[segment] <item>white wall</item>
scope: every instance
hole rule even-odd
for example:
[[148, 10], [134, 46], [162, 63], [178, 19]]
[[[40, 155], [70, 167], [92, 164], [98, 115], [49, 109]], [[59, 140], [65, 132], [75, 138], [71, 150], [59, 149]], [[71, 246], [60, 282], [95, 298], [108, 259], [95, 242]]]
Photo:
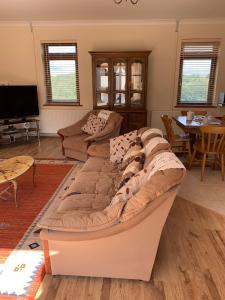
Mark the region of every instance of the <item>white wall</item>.
[[[177, 114], [179, 109], [175, 108], [176, 90], [177, 81], [176, 76], [176, 65], [179, 54], [180, 43], [182, 39], [202, 38], [213, 39], [217, 38], [221, 40], [221, 50], [219, 64], [218, 80], [216, 98], [218, 98], [218, 93], [225, 90], [225, 24], [215, 24], [211, 23], [207, 24], [180, 24], [179, 33], [176, 32], [176, 26], [175, 22], [158, 22], [160, 23], [138, 24], [73, 24], [64, 23], [60, 24], [42, 23], [33, 23], [33, 31], [32, 33], [29, 24], [10, 24], [4, 23], [0, 24], [0, 38], [1, 42], [0, 53], [0, 83], [21, 84], [38, 84], [41, 114], [41, 131], [44, 133], [55, 133], [57, 129], [70, 124], [77, 120], [89, 110], [92, 108], [92, 90], [91, 57], [87, 51], [122, 50], [152, 50], [149, 60], [149, 73], [147, 107], [149, 112], [149, 125], [158, 127], [162, 127], [160, 117], [162, 113]], [[44, 77], [41, 53], [41, 42], [49, 41], [76, 41], [78, 46], [80, 90], [81, 107], [54, 107], [44, 106], [46, 101], [45, 96]], [[214, 115], [225, 114], [224, 110], [220, 108], [213, 108]]]

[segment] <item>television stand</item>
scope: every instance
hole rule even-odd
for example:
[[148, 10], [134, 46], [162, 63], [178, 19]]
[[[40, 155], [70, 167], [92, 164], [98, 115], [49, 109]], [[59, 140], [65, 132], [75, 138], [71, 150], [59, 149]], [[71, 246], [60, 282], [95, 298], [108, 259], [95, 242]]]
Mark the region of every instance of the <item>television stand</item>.
[[25, 120], [7, 120], [7, 124], [6, 122], [0, 123], [0, 146], [14, 144], [22, 143], [26, 143], [34, 141], [38, 141], [39, 144], [40, 142], [39, 121], [38, 119], [27, 119]]

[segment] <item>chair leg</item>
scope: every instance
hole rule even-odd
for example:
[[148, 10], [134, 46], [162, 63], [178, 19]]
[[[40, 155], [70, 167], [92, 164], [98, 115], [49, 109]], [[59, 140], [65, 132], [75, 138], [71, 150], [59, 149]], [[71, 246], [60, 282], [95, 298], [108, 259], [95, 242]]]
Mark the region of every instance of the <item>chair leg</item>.
[[191, 159], [191, 150], [190, 141], [188, 141], [187, 144], [187, 149], [188, 151], [189, 163]]
[[196, 149], [195, 147], [192, 155], [192, 156], [190, 160], [189, 167], [189, 171], [191, 169], [192, 165], [193, 162], [196, 154]]
[[201, 181], [203, 181], [204, 174], [206, 161], [206, 153], [204, 153], [202, 162], [201, 177]]
[[224, 182], [224, 154], [221, 154], [221, 177]]
[[213, 170], [217, 169], [216, 168], [217, 156], [215, 153], [214, 158], [214, 160], [212, 166]]

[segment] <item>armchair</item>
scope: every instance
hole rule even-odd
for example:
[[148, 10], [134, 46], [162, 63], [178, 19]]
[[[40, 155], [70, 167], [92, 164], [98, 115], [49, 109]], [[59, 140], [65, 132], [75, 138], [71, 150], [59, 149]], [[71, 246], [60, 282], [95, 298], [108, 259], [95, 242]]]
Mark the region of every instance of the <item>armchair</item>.
[[111, 138], [119, 135], [121, 124], [123, 119], [121, 115], [115, 112], [111, 113], [107, 121], [105, 128], [101, 132], [91, 135], [84, 133], [81, 128], [85, 125], [91, 113], [97, 115], [99, 112], [99, 110], [93, 110], [88, 113], [80, 120], [76, 123], [64, 128], [58, 130], [57, 134], [61, 137], [62, 143], [62, 148], [63, 154], [67, 157], [73, 158], [82, 161], [86, 161], [88, 157], [88, 149], [91, 144], [106, 141]]

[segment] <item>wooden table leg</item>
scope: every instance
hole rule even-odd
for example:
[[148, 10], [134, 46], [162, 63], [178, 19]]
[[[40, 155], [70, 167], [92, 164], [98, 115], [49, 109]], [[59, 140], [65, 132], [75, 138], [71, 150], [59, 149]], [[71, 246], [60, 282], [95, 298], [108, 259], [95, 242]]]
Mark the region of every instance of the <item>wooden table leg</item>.
[[11, 182], [13, 186], [14, 190], [14, 199], [16, 207], [18, 208], [17, 197], [17, 191], [18, 187], [17, 182], [16, 180], [12, 180]]
[[34, 182], [36, 170], [36, 165], [34, 161], [33, 166], [33, 185], [35, 184], [35, 180]]

